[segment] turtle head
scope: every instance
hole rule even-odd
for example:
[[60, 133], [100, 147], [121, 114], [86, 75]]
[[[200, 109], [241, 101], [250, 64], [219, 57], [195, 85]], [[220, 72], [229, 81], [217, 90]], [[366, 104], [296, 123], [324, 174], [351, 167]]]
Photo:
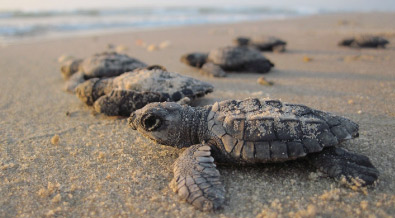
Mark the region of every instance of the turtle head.
[[194, 67], [201, 68], [207, 61], [208, 57], [208, 53], [207, 53], [193, 52], [195, 53], [191, 53], [183, 55], [180, 60], [182, 61], [180, 62], [186, 63], [186, 64]]
[[249, 38], [245, 37], [236, 37], [238, 38], [234, 39], [234, 43], [239, 46], [247, 46], [249, 44], [250, 40]]
[[172, 102], [165, 102], [161, 103], [153, 103], [149, 104], [142, 108], [133, 112], [128, 120], [128, 122], [131, 128], [138, 131], [145, 136], [161, 144], [166, 145], [181, 147], [185, 147], [185, 133], [183, 135], [185, 122], [183, 120], [183, 115], [184, 107], [176, 103]]
[[348, 38], [350, 39], [345, 39], [339, 42], [338, 45], [341, 46], [350, 46], [355, 40], [352, 38]]
[[83, 61], [82, 59], [77, 59], [70, 57], [61, 57], [60, 56], [59, 61], [61, 64], [61, 72], [64, 79], [67, 80], [75, 73], [79, 71], [81, 67], [80, 66]]

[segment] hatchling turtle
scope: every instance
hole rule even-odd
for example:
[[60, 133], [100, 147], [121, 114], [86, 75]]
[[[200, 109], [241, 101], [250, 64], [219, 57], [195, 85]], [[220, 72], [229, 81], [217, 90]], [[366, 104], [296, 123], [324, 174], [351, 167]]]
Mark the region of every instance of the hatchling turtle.
[[179, 101], [183, 103], [189, 103], [189, 101], [207, 94], [213, 91], [213, 86], [208, 83], [172, 72], [168, 72], [163, 66], [154, 65], [146, 68], [141, 68], [128, 72], [116, 77], [106, 78], [96, 78], [90, 79], [81, 84], [76, 87], [76, 94], [78, 98], [88, 105], [93, 105], [96, 111], [111, 116], [119, 115], [122, 116], [129, 116], [131, 112], [142, 107], [151, 102], [175, 101]]
[[162, 144], [186, 149], [174, 163], [174, 177], [171, 183], [173, 189], [181, 199], [185, 200], [201, 210], [210, 210], [219, 208], [224, 202], [225, 189], [220, 180], [220, 174], [213, 162], [223, 163], [252, 164], [288, 161], [303, 157], [308, 159], [312, 166], [334, 178], [360, 182], [365, 185], [371, 185], [378, 177], [378, 171], [366, 156], [351, 153], [342, 148], [336, 147], [341, 142], [358, 136], [358, 125], [346, 118], [310, 108], [304, 105], [284, 103], [278, 100], [270, 100], [251, 98], [243, 100], [230, 100], [219, 102], [209, 106], [199, 107], [182, 106], [174, 102], [152, 103], [132, 113], [128, 121], [133, 130], [137, 130], [146, 137]]
[[202, 73], [210, 75], [217, 77], [222, 77], [226, 75], [224, 71], [251, 72], [261, 73], [265, 73], [269, 72], [274, 65], [270, 60], [266, 59], [260, 52], [254, 49], [246, 47], [235, 47], [229, 46], [227, 47], [223, 47], [212, 50], [208, 53], [192, 53], [181, 56], [181, 61], [189, 65], [194, 67], [201, 68]]
[[339, 46], [347, 46], [357, 48], [385, 48], [386, 44], [390, 43], [389, 42], [388, 40], [382, 37], [369, 35], [361, 35], [354, 37], [345, 39], [339, 42]]
[[147, 65], [140, 61], [125, 54], [121, 54], [114, 52], [102, 52], [85, 59], [80, 59], [70, 58], [64, 61], [61, 66], [61, 72], [64, 79], [68, 80], [65, 86], [65, 90], [70, 92], [74, 92], [75, 87], [86, 80], [92, 78], [112, 77], [117, 76], [123, 73], [131, 71], [138, 68], [146, 67]]
[[270, 36], [255, 36], [250, 38], [248, 37], [240, 36], [242, 37], [237, 37], [234, 41], [235, 44], [239, 46], [247, 46], [255, 48], [261, 51], [284, 52], [285, 48], [287, 43], [284, 41], [276, 37]]

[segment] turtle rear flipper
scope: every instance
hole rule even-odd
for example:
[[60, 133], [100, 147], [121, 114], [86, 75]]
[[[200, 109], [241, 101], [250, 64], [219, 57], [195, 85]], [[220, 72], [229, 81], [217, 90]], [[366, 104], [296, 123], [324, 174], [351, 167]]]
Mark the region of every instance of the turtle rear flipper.
[[168, 100], [165, 96], [160, 93], [156, 92], [141, 92], [129, 90], [112, 90], [109, 94], [102, 96], [95, 101], [94, 106], [95, 110], [99, 113], [105, 114], [109, 116], [129, 116], [134, 111], [141, 108], [147, 104], [153, 102], [162, 102]]
[[373, 166], [368, 157], [362, 155], [356, 154], [351, 153], [341, 148], [331, 147], [323, 150], [322, 152], [313, 154], [310, 155], [312, 165], [329, 176], [339, 180], [344, 177], [348, 182], [358, 181], [363, 186], [370, 185], [374, 183], [377, 179], [379, 175], [378, 170]]
[[194, 145], [186, 149], [174, 163], [174, 177], [171, 183], [171, 186], [174, 192], [176, 192], [181, 199], [186, 201], [191, 204], [196, 208], [203, 211], [211, 211], [220, 208], [224, 201], [225, 190], [220, 180], [220, 174], [216, 167], [217, 166], [213, 163], [214, 159], [211, 155], [211, 147], [203, 144], [197, 144], [199, 145]]

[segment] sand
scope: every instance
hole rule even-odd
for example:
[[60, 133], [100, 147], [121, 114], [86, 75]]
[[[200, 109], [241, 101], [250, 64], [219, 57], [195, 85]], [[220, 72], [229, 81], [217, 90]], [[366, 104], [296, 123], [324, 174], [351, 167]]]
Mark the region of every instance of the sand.
[[[324, 217], [367, 216], [387, 217], [395, 215], [395, 108], [395, 13], [389, 13], [323, 15], [291, 19], [232, 24], [195, 26], [79, 37], [68, 37], [0, 47], [0, 217], [41, 217], [46, 216], [69, 217], [254, 217], [320, 216]], [[161, 146], [143, 137], [127, 126], [126, 119], [118, 117], [108, 117], [94, 113], [74, 96], [61, 90], [64, 83], [61, 76], [57, 59], [60, 55], [67, 54], [82, 58], [111, 47], [151, 64], [161, 64], [174, 71], [210, 82], [215, 86], [215, 92], [193, 103], [196, 107], [231, 98], [262, 97], [277, 98], [287, 102], [300, 103], [350, 118], [360, 124], [360, 137], [340, 145], [354, 152], [369, 156], [381, 174], [377, 186], [366, 189], [353, 189], [343, 186], [313, 169], [304, 161], [250, 167], [224, 166], [219, 167], [227, 191], [224, 209], [214, 213], [201, 213], [188, 204], [179, 201], [168, 185], [173, 175], [171, 165], [182, 151], [171, 147]], [[263, 86], [257, 83], [260, 74], [229, 74], [227, 78], [213, 78], [200, 75], [198, 71], [183, 64], [178, 60], [183, 53], [194, 51], [207, 51], [217, 46], [228, 45], [235, 36], [265, 34], [278, 36], [288, 42], [287, 53], [264, 53], [277, 67], [264, 77], [275, 84], [271, 86]], [[354, 49], [337, 47], [338, 40], [356, 33], [368, 33], [385, 35], [392, 43], [385, 49]]]

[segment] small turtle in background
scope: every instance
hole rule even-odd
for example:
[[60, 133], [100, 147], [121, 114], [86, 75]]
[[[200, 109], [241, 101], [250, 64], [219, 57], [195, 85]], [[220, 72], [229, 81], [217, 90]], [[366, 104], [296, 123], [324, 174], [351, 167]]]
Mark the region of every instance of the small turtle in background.
[[102, 52], [104, 53], [99, 53], [85, 59], [68, 58], [61, 63], [61, 71], [63, 78], [68, 81], [65, 86], [66, 91], [74, 93], [76, 86], [81, 83], [87, 80], [92, 78], [113, 77], [133, 70], [139, 68], [146, 67], [146, 64], [136, 59], [124, 54], [119, 54], [115, 52]]
[[366, 156], [355, 154], [336, 146], [344, 141], [358, 136], [358, 125], [346, 118], [310, 108], [304, 105], [284, 103], [278, 100], [270, 100], [251, 98], [243, 100], [227, 100], [203, 107], [196, 107], [182, 106], [174, 102], [152, 103], [132, 113], [128, 121], [133, 130], [137, 130], [146, 137], [158, 143], [180, 148], [188, 147], [174, 163], [174, 177], [171, 183], [172, 188], [180, 197], [201, 210], [212, 210], [221, 207], [225, 199], [225, 189], [220, 180], [220, 174], [214, 163], [252, 164], [282, 162], [303, 158], [307, 159], [311, 165], [331, 177], [364, 185], [371, 185], [377, 180], [379, 173]]
[[284, 52], [287, 43], [284, 41], [276, 37], [270, 36], [255, 36], [250, 38], [248, 37], [238, 37], [234, 39], [234, 43], [239, 46], [246, 46], [255, 48], [261, 51], [283, 52]]
[[76, 94], [80, 100], [89, 105], [93, 105], [96, 111], [111, 116], [129, 116], [131, 112], [143, 107], [147, 104], [153, 102], [176, 101], [182, 103], [188, 103], [198, 97], [201, 97], [213, 91], [213, 85], [190, 77], [183, 76], [177, 73], [169, 72], [163, 67], [155, 65], [150, 67], [137, 69], [131, 72], [128, 72], [116, 77], [106, 78], [96, 78], [90, 79], [81, 84], [76, 87]]
[[190, 53], [182, 56], [181, 61], [192, 67], [201, 68], [201, 73], [203, 74], [210, 75], [216, 77], [223, 77], [226, 75], [225, 71], [242, 72], [248, 72], [265, 73], [269, 72], [274, 65], [270, 60], [266, 59], [260, 52], [254, 49], [246, 47], [235, 47], [229, 46], [211, 50], [209, 53]]
[[389, 42], [388, 40], [382, 37], [369, 35], [361, 35], [359, 36], [354, 37], [350, 38], [347, 38], [343, 40], [338, 43], [339, 46], [347, 46], [357, 48], [385, 48], [385, 47]]

